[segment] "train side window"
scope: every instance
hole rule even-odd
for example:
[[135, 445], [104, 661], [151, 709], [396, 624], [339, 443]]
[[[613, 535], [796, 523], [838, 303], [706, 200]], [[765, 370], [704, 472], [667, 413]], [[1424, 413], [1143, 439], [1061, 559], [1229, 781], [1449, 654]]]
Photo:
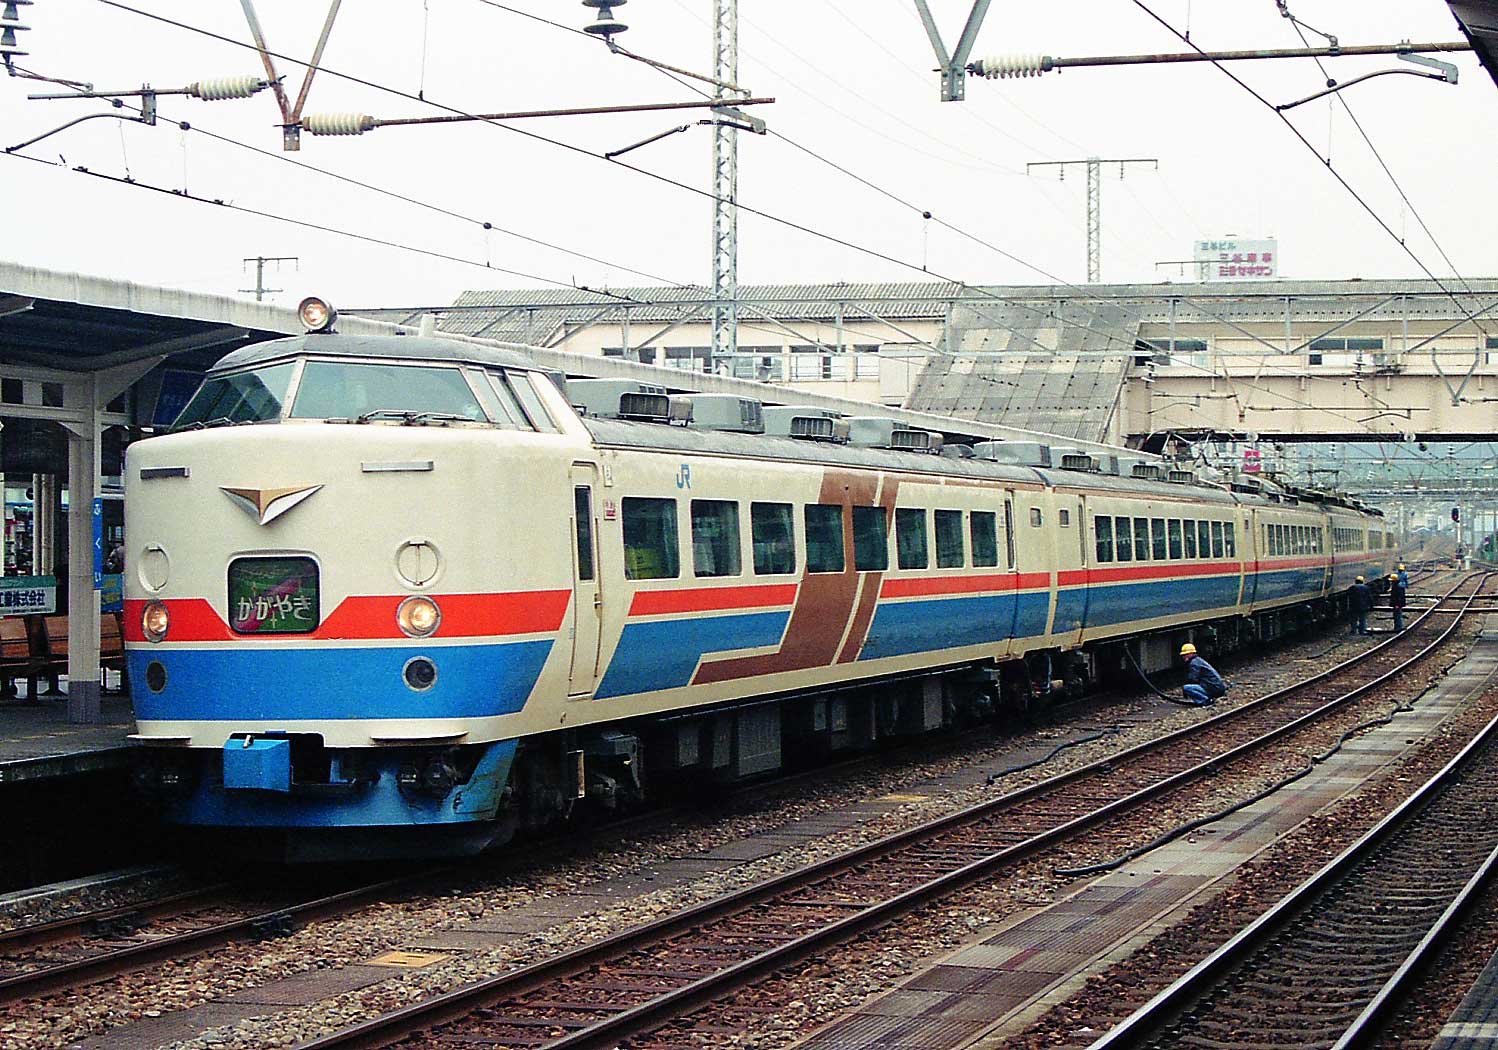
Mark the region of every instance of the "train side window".
[[972, 511], [970, 519], [970, 528], [974, 567], [993, 567], [999, 565], [997, 541], [996, 516], [993, 512], [981, 511]]
[[1043, 524], [1043, 513], [1041, 509], [1037, 507], [1032, 507], [1029, 513], [1031, 527], [1041, 527]]
[[1134, 560], [1142, 562], [1149, 560], [1149, 547], [1148, 518], [1133, 518]]
[[694, 570], [696, 577], [718, 577], [737, 576], [741, 574], [741, 552], [738, 502], [723, 500], [693, 500], [690, 507]]
[[1152, 555], [1153, 560], [1163, 561], [1167, 559], [1168, 549], [1165, 519], [1151, 519]]
[[845, 552], [842, 507], [831, 505], [808, 505], [805, 509], [807, 556], [807, 571], [812, 573], [843, 572], [845, 565]]
[[937, 568], [963, 567], [965, 563], [962, 522], [962, 512], [954, 510], [935, 510], [934, 515], [934, 525], [937, 561]]
[[1119, 562], [1128, 562], [1133, 560], [1131, 539], [1132, 533], [1132, 518], [1120, 516], [1115, 518], [1116, 557]]
[[923, 569], [929, 565], [929, 557], [926, 524], [926, 513], [923, 509], [907, 508], [897, 508], [896, 513], [896, 530], [897, 564], [900, 569]]
[[1005, 547], [1008, 567], [1012, 571], [1017, 570], [1018, 566], [1017, 554], [1014, 533], [1012, 499], [1006, 499], [1004, 518]]
[[786, 574], [795, 572], [796, 562], [793, 528], [793, 509], [791, 504], [755, 502], [751, 504], [751, 533], [755, 574], [763, 575]]
[[1180, 560], [1183, 556], [1182, 524], [1180, 520], [1172, 519], [1168, 521], [1169, 551], [1169, 557], [1174, 560]]
[[672, 499], [633, 497], [623, 497], [622, 502], [622, 523], [626, 576], [630, 579], [676, 578], [680, 575], [676, 501]]
[[852, 510], [855, 568], [859, 571], [885, 571], [888, 567], [888, 515], [885, 507], [854, 506]]
[[1096, 562], [1105, 563], [1113, 561], [1113, 526], [1111, 517], [1097, 516], [1095, 520]]
[[1188, 519], [1183, 522], [1184, 553], [1186, 558], [1191, 559], [1198, 557], [1198, 551], [1196, 539], [1196, 524], [1194, 519]]
[[574, 486], [575, 507], [577, 562], [579, 580], [590, 581], [594, 579], [594, 562], [592, 532], [591, 488], [587, 486]]
[[1212, 553], [1214, 558], [1222, 558], [1224, 555], [1224, 547], [1223, 524], [1221, 521], [1212, 521], [1210, 524], [1210, 531], [1212, 546]]
[[521, 371], [506, 370], [505, 376], [515, 396], [519, 401], [531, 423], [538, 430], [548, 432], [556, 432], [557, 428], [544, 407], [539, 396], [533, 388], [531, 375]]
[[1058, 509], [1058, 520], [1060, 527], [1066, 528], [1070, 527], [1070, 511], [1067, 509]]
[[1198, 546], [1201, 557], [1205, 558], [1212, 557], [1211, 548], [1210, 523], [1200, 519], [1197, 523], [1198, 529]]
[[1223, 524], [1224, 546], [1224, 555], [1229, 558], [1236, 558], [1236, 526], [1235, 522], [1230, 521]]

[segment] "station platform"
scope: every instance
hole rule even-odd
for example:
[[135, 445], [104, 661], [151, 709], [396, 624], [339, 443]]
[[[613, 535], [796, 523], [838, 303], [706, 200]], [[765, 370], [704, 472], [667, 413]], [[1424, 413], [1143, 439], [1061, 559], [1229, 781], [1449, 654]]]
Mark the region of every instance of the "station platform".
[[[1498, 616], [1488, 616], [1483, 634], [1471, 652], [1417, 701], [1413, 711], [1352, 740], [1310, 774], [1270, 796], [1126, 864], [1048, 906], [1024, 911], [999, 927], [795, 1044], [793, 1050], [891, 1050], [939, 1046], [947, 1049], [1000, 1050], [1049, 1009], [1080, 991], [1088, 978], [1129, 957], [1167, 929], [1185, 920], [1191, 910], [1228, 888], [1235, 871], [1308, 819], [1356, 790], [1498, 677]], [[1453, 1041], [1448, 1050], [1498, 1050], [1498, 1023], [1476, 1022], [1488, 1037]], [[1482, 1017], [1498, 1018], [1498, 1002], [1489, 994]], [[1489, 979], [1489, 993], [1498, 986], [1497, 971]]]
[[1448, 1019], [1430, 1045], [1430, 1050], [1495, 1050], [1498, 1046], [1498, 954], [1494, 954], [1457, 1008]]
[[85, 725], [69, 724], [67, 697], [42, 695], [33, 700], [26, 696], [25, 683], [19, 683], [20, 699], [0, 701], [0, 787], [16, 783], [37, 781], [128, 768], [133, 748], [126, 736], [133, 731], [134, 717], [129, 693], [105, 693], [101, 701], [102, 723]]

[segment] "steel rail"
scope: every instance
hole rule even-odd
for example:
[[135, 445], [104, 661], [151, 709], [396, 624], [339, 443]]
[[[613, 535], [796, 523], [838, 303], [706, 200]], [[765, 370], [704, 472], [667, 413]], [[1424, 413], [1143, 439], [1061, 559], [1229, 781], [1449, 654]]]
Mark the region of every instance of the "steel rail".
[[[1171, 745], [1330, 678], [1409, 637], [1409, 629], [1321, 673], [1206, 720], [992, 800], [935, 819], [834, 856], [544, 960], [457, 989], [297, 1045], [296, 1050], [366, 1050], [386, 1046], [413, 1033], [454, 1021], [506, 997], [520, 996], [711, 921], [738, 913], [788, 890], [803, 887], [954, 828], [971, 823]], [[1447, 641], [1462, 619], [1463, 610], [1428, 610], [1410, 624], [1410, 630], [1432, 615], [1455, 615], [1438, 637], [1397, 666], [1289, 722], [1143, 788], [780, 945], [544, 1044], [546, 1050], [611, 1048], [628, 1035], [637, 1034], [756, 979], [976, 881], [995, 867], [1032, 853], [1204, 775], [1303, 726], [1388, 681]], [[1473, 573], [1458, 581], [1450, 595], [1476, 579], [1475, 598], [1492, 573]]]
[[[1498, 737], [1498, 717], [1494, 718], [1444, 767], [1363, 836], [1192, 969], [1088, 1047], [1088, 1050], [1126, 1050], [1155, 1037], [1167, 1022], [1250, 955], [1403, 828], [1416, 809], [1424, 806], [1456, 779], [1473, 757]], [[1335, 1046], [1362, 1045], [1347, 1042], [1349, 1038], [1366, 1039], [1374, 1022], [1384, 1016], [1396, 993], [1449, 929], [1456, 914], [1479, 890], [1474, 883], [1491, 877], [1498, 854], [1495, 849], [1419, 945], [1354, 1024]]]
[[232, 890], [231, 883], [219, 883], [169, 895], [68, 916], [44, 922], [19, 926], [0, 932], [0, 952], [13, 951], [54, 943], [82, 935], [91, 926], [123, 919], [152, 918], [173, 911], [181, 911], [183, 905], [199, 900], [205, 903]]

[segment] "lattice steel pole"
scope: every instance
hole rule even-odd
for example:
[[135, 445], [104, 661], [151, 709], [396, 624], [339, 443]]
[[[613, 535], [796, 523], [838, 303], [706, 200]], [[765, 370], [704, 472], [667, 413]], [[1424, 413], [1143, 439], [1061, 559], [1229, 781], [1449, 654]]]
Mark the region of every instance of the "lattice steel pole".
[[1125, 167], [1131, 164], [1150, 164], [1158, 171], [1158, 158], [1106, 158], [1090, 157], [1083, 159], [1057, 161], [1031, 162], [1027, 164], [1027, 173], [1037, 168], [1055, 167], [1063, 179], [1067, 166], [1077, 164], [1085, 165], [1087, 181], [1086, 219], [1087, 225], [1087, 279], [1089, 283], [1098, 283], [1100, 279], [1100, 244], [1101, 234], [1100, 209], [1101, 165], [1106, 164], [1118, 164], [1120, 180], [1124, 177]]
[[[713, 231], [712, 292], [714, 303], [709, 371], [715, 373], [720, 357], [735, 353], [737, 346], [737, 283], [736, 279], [737, 227], [736, 193], [737, 183], [737, 128], [720, 123], [713, 127]], [[737, 84], [738, 35], [737, 0], [715, 0], [714, 39], [714, 77], [719, 83], [714, 96], [720, 99], [731, 97], [723, 84]]]

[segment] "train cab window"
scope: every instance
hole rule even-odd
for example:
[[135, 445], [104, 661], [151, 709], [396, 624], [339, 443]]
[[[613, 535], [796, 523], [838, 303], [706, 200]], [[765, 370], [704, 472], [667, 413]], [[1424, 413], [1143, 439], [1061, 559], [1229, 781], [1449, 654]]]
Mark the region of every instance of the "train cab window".
[[842, 506], [829, 505], [808, 505], [805, 509], [807, 556], [807, 571], [814, 573], [843, 572], [845, 564], [845, 554]]
[[1149, 560], [1149, 542], [1148, 519], [1141, 517], [1133, 519], [1134, 560], [1142, 562]]
[[888, 514], [884, 507], [854, 506], [852, 510], [855, 568], [859, 571], [885, 571], [888, 567]]
[[626, 577], [632, 579], [676, 578], [680, 575], [676, 501], [672, 499], [633, 497], [624, 497], [621, 501]]
[[1120, 516], [1115, 518], [1116, 556], [1118, 562], [1128, 562], [1133, 560], [1132, 549], [1132, 518]]
[[934, 515], [934, 526], [936, 546], [937, 568], [963, 567], [965, 562], [962, 521], [962, 512], [954, 510], [935, 510]]
[[1191, 559], [1198, 557], [1196, 526], [1195, 519], [1183, 521], [1183, 528], [1184, 554], [1186, 558]]
[[539, 395], [532, 385], [537, 377], [532, 374], [516, 370], [506, 370], [506, 378], [528, 417], [537, 430], [548, 432], [556, 432], [557, 428], [544, 406]]
[[206, 424], [218, 420], [236, 423], [273, 421], [279, 419], [295, 366], [293, 361], [252, 370], [208, 379], [193, 397], [172, 426], [177, 429], [196, 423]]
[[1166, 561], [1168, 551], [1165, 519], [1151, 519], [1152, 555], [1153, 560]]
[[697, 577], [715, 577], [738, 576], [741, 572], [739, 513], [737, 502], [721, 500], [692, 500], [690, 505], [694, 572]]
[[993, 512], [973, 511], [970, 517], [970, 534], [973, 556], [974, 567], [994, 567], [998, 565], [997, 526], [996, 516]]
[[1198, 531], [1198, 548], [1202, 558], [1213, 557], [1212, 550], [1210, 527], [1210, 522], [1200, 519], [1197, 523]]
[[405, 412], [477, 422], [487, 422], [487, 417], [461, 370], [455, 367], [435, 367], [399, 364], [394, 362], [360, 363], [312, 360], [305, 364], [290, 416], [305, 419], [400, 419]]
[[1219, 521], [1211, 521], [1210, 526], [1212, 552], [1213, 558], [1221, 558], [1225, 555], [1224, 544], [1223, 523]]
[[1224, 544], [1224, 555], [1229, 558], [1236, 558], [1236, 524], [1230, 521], [1223, 524]]
[[793, 509], [791, 504], [755, 502], [751, 504], [751, 532], [755, 573], [761, 575], [787, 574], [795, 572], [796, 562], [793, 529]]
[[492, 396], [489, 407], [494, 418], [503, 427], [510, 429], [518, 429], [529, 430], [534, 429], [515, 395], [503, 376], [493, 373], [485, 373]]
[[929, 565], [929, 555], [926, 524], [926, 513], [923, 509], [907, 508], [897, 508], [896, 513], [896, 532], [897, 564], [900, 569], [923, 569]]
[[1174, 560], [1180, 560], [1183, 556], [1182, 525], [1180, 520], [1172, 519], [1168, 521], [1169, 557]]
[[1114, 557], [1113, 532], [1112, 518], [1099, 516], [1094, 519], [1096, 552], [1096, 562], [1101, 563], [1112, 562]]

